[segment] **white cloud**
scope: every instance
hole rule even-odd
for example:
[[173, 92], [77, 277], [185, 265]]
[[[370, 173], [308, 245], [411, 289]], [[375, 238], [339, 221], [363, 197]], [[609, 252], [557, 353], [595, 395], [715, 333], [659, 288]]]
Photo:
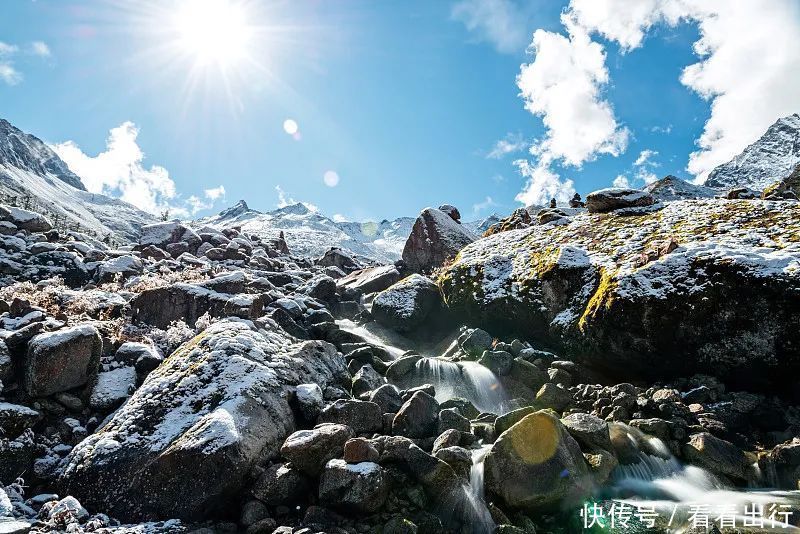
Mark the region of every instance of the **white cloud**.
[[484, 201], [477, 203], [473, 204], [472, 208], [473, 214], [477, 214], [490, 208], [498, 206], [497, 202], [494, 201], [491, 196], [486, 196]]
[[21, 81], [22, 81], [22, 75], [15, 69], [11, 63], [0, 60], [0, 79], [4, 82], [9, 85], [15, 85]]
[[658, 163], [652, 162], [652, 158], [658, 154], [658, 152], [650, 149], [646, 149], [641, 151], [634, 163], [634, 166], [638, 166], [649, 165], [658, 166]]
[[619, 174], [613, 181], [613, 186], [617, 188], [629, 188], [631, 187], [630, 183], [628, 179], [625, 175]]
[[568, 202], [576, 193], [572, 179], [563, 180], [546, 165], [538, 165], [526, 160], [517, 160], [515, 164], [523, 176], [528, 178], [524, 188], [514, 199], [526, 205], [545, 205], [553, 198], [562, 203]]
[[572, 0], [569, 12], [571, 17], [588, 32], [594, 31], [630, 50], [640, 46], [649, 28], [659, 23], [675, 25], [684, 20], [698, 24], [700, 36], [693, 48], [700, 61], [685, 68], [680, 79], [683, 84], [710, 102], [711, 114], [697, 143], [699, 149], [690, 155], [687, 168], [701, 182], [715, 166], [729, 160], [746, 146], [754, 141], [777, 119], [800, 110], [800, 92], [796, 89], [800, 83], [800, 4], [795, 0], [652, 0]]
[[468, 30], [476, 35], [480, 41], [489, 42], [498, 51], [504, 53], [515, 53], [524, 50], [529, 38], [528, 27], [529, 17], [527, 12], [514, 2], [510, 0], [460, 0], [454, 4], [451, 10], [451, 17], [463, 23]]
[[225, 196], [226, 192], [224, 186], [220, 185], [219, 187], [204, 190], [205, 197], [213, 201]]
[[139, 131], [133, 122], [128, 121], [110, 130], [104, 151], [95, 156], [86, 155], [75, 142], [69, 141], [51, 146], [55, 151], [80, 178], [88, 191], [117, 197], [149, 213], [158, 214], [166, 210], [175, 216], [184, 217], [200, 210], [212, 207], [213, 203], [205, 203], [193, 195], [184, 202], [185, 206], [176, 204], [179, 199], [174, 182], [165, 168], [156, 164], [146, 168], [143, 163], [145, 156], [137, 142]]
[[51, 51], [49, 47], [45, 42], [41, 41], [35, 41], [30, 44], [30, 50], [32, 54], [42, 57], [49, 57], [52, 55]]
[[490, 159], [500, 159], [509, 154], [516, 153], [528, 148], [529, 143], [524, 140], [520, 134], [515, 134], [509, 133], [502, 139], [498, 140], [489, 152], [486, 157]]

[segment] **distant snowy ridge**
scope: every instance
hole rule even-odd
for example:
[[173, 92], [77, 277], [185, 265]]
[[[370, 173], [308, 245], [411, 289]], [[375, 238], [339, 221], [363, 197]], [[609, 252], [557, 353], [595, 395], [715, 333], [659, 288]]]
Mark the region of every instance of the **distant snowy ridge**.
[[87, 192], [81, 181], [47, 145], [37, 138], [18, 129], [5, 120], [0, 119], [0, 197], [0, 201], [9, 202], [41, 212], [52, 219], [57, 225], [95, 234], [99, 238], [110, 237], [116, 241], [134, 241], [138, 238], [140, 226], [155, 222], [155, 217], [121, 200], [98, 194]]
[[760, 192], [773, 183], [787, 177], [800, 162], [800, 115], [795, 113], [776, 121], [759, 140], [745, 148], [741, 153], [728, 162], [714, 169], [709, 175], [704, 185], [720, 190], [726, 190], [736, 187], [747, 187]]

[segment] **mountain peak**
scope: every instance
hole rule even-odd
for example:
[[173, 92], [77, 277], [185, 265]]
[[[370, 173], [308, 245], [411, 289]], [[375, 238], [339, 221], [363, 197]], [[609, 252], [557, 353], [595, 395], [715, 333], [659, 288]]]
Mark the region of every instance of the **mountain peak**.
[[41, 140], [18, 129], [8, 121], [0, 118], [0, 164], [41, 175], [51, 174], [60, 180], [79, 190], [86, 190], [80, 178], [71, 171], [63, 160]]
[[237, 217], [248, 212], [252, 211], [244, 200], [239, 200], [237, 203], [230, 207], [223, 210], [219, 213], [218, 218], [223, 219], [232, 219]]
[[305, 215], [312, 212], [307, 205], [302, 202], [295, 202], [297, 203], [287, 205], [280, 208], [277, 211], [288, 214]]
[[756, 142], [750, 145], [730, 161], [716, 168], [710, 173], [705, 185], [720, 190], [726, 190], [735, 187], [746, 187], [759, 191], [789, 175], [800, 161], [800, 114], [795, 113], [776, 120]]

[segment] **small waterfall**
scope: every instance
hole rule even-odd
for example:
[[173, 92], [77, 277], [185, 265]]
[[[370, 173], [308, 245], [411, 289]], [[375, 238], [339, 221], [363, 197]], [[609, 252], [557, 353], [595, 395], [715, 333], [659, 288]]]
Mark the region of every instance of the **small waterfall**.
[[336, 320], [336, 324], [343, 330], [359, 336], [366, 342], [370, 344], [381, 348], [387, 351], [394, 359], [398, 358], [411, 348], [411, 342], [400, 336], [394, 332], [381, 326], [374, 321], [362, 326], [349, 319]]
[[433, 385], [436, 391], [436, 398], [441, 402], [456, 397], [462, 397], [472, 402], [478, 410], [500, 414], [504, 412], [508, 403], [508, 395], [496, 376], [487, 368], [480, 364], [470, 361], [454, 362], [439, 358], [423, 358], [417, 362], [414, 370], [404, 377], [403, 383], [404, 387], [416, 386], [428, 383]]
[[[628, 436], [639, 448], [639, 462], [618, 466], [611, 475], [609, 483], [603, 492], [613, 500], [635, 507], [653, 508], [663, 518], [671, 518], [668, 532], [679, 533], [690, 532], [693, 523], [692, 508], [700, 505], [705, 506], [713, 513], [725, 507], [736, 511], [738, 525], [743, 525], [745, 509], [760, 505], [765, 512], [771, 506], [789, 505], [795, 511], [800, 505], [800, 493], [795, 492], [760, 490], [741, 490], [729, 487], [710, 472], [697, 466], [684, 465], [671, 454], [660, 439], [645, 435], [625, 425], [615, 424], [616, 428], [628, 431]], [[777, 526], [763, 531], [800, 532], [798, 528], [790, 526]]]
[[494, 532], [496, 526], [484, 499], [484, 461], [485, 457], [491, 448], [489, 445], [485, 445], [478, 449], [475, 449], [472, 453], [472, 466], [470, 472], [470, 481], [466, 493], [467, 500], [472, 512], [471, 525], [471, 530], [472, 534], [477, 534], [490, 533]]

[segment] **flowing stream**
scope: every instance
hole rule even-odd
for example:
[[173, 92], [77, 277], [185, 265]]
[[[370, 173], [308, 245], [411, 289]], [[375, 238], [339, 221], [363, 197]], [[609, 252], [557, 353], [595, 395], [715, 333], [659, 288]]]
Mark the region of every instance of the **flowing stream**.
[[[738, 532], [800, 532], [800, 528], [785, 524], [800, 519], [800, 491], [777, 491], [765, 489], [747, 489], [731, 487], [708, 471], [697, 466], [685, 465], [672, 455], [663, 442], [620, 423], [612, 423], [620, 428], [638, 448], [638, 461], [616, 467], [605, 485], [596, 489], [594, 500], [608, 514], [612, 506], [622, 510], [627, 505], [635, 517], [637, 510], [653, 511], [657, 514], [656, 531], [632, 520], [624, 525], [619, 524], [625, 517], [617, 518], [617, 525], [610, 524], [610, 515], [605, 516], [602, 528], [587, 528], [585, 532], [666, 532], [679, 534], [710, 531], [715, 526], [736, 524]], [[509, 398], [498, 378], [487, 368], [473, 361], [453, 361], [459, 350], [454, 335], [435, 346], [420, 348], [396, 333], [372, 323], [364, 326], [345, 320], [337, 322], [341, 328], [361, 336], [367, 342], [380, 347], [396, 358], [411, 350], [423, 356], [409, 373], [395, 385], [402, 388], [431, 384], [435, 387], [437, 400], [441, 402], [456, 397], [466, 398], [480, 411], [501, 415], [509, 410]], [[474, 450], [469, 483], [465, 484], [450, 512], [460, 515], [465, 534], [488, 534], [494, 532], [495, 524], [484, 500], [483, 461], [490, 448], [488, 444]], [[751, 471], [754, 484], [763, 484], [763, 478], [754, 464]], [[573, 522], [579, 511], [575, 510], [570, 518]]]

